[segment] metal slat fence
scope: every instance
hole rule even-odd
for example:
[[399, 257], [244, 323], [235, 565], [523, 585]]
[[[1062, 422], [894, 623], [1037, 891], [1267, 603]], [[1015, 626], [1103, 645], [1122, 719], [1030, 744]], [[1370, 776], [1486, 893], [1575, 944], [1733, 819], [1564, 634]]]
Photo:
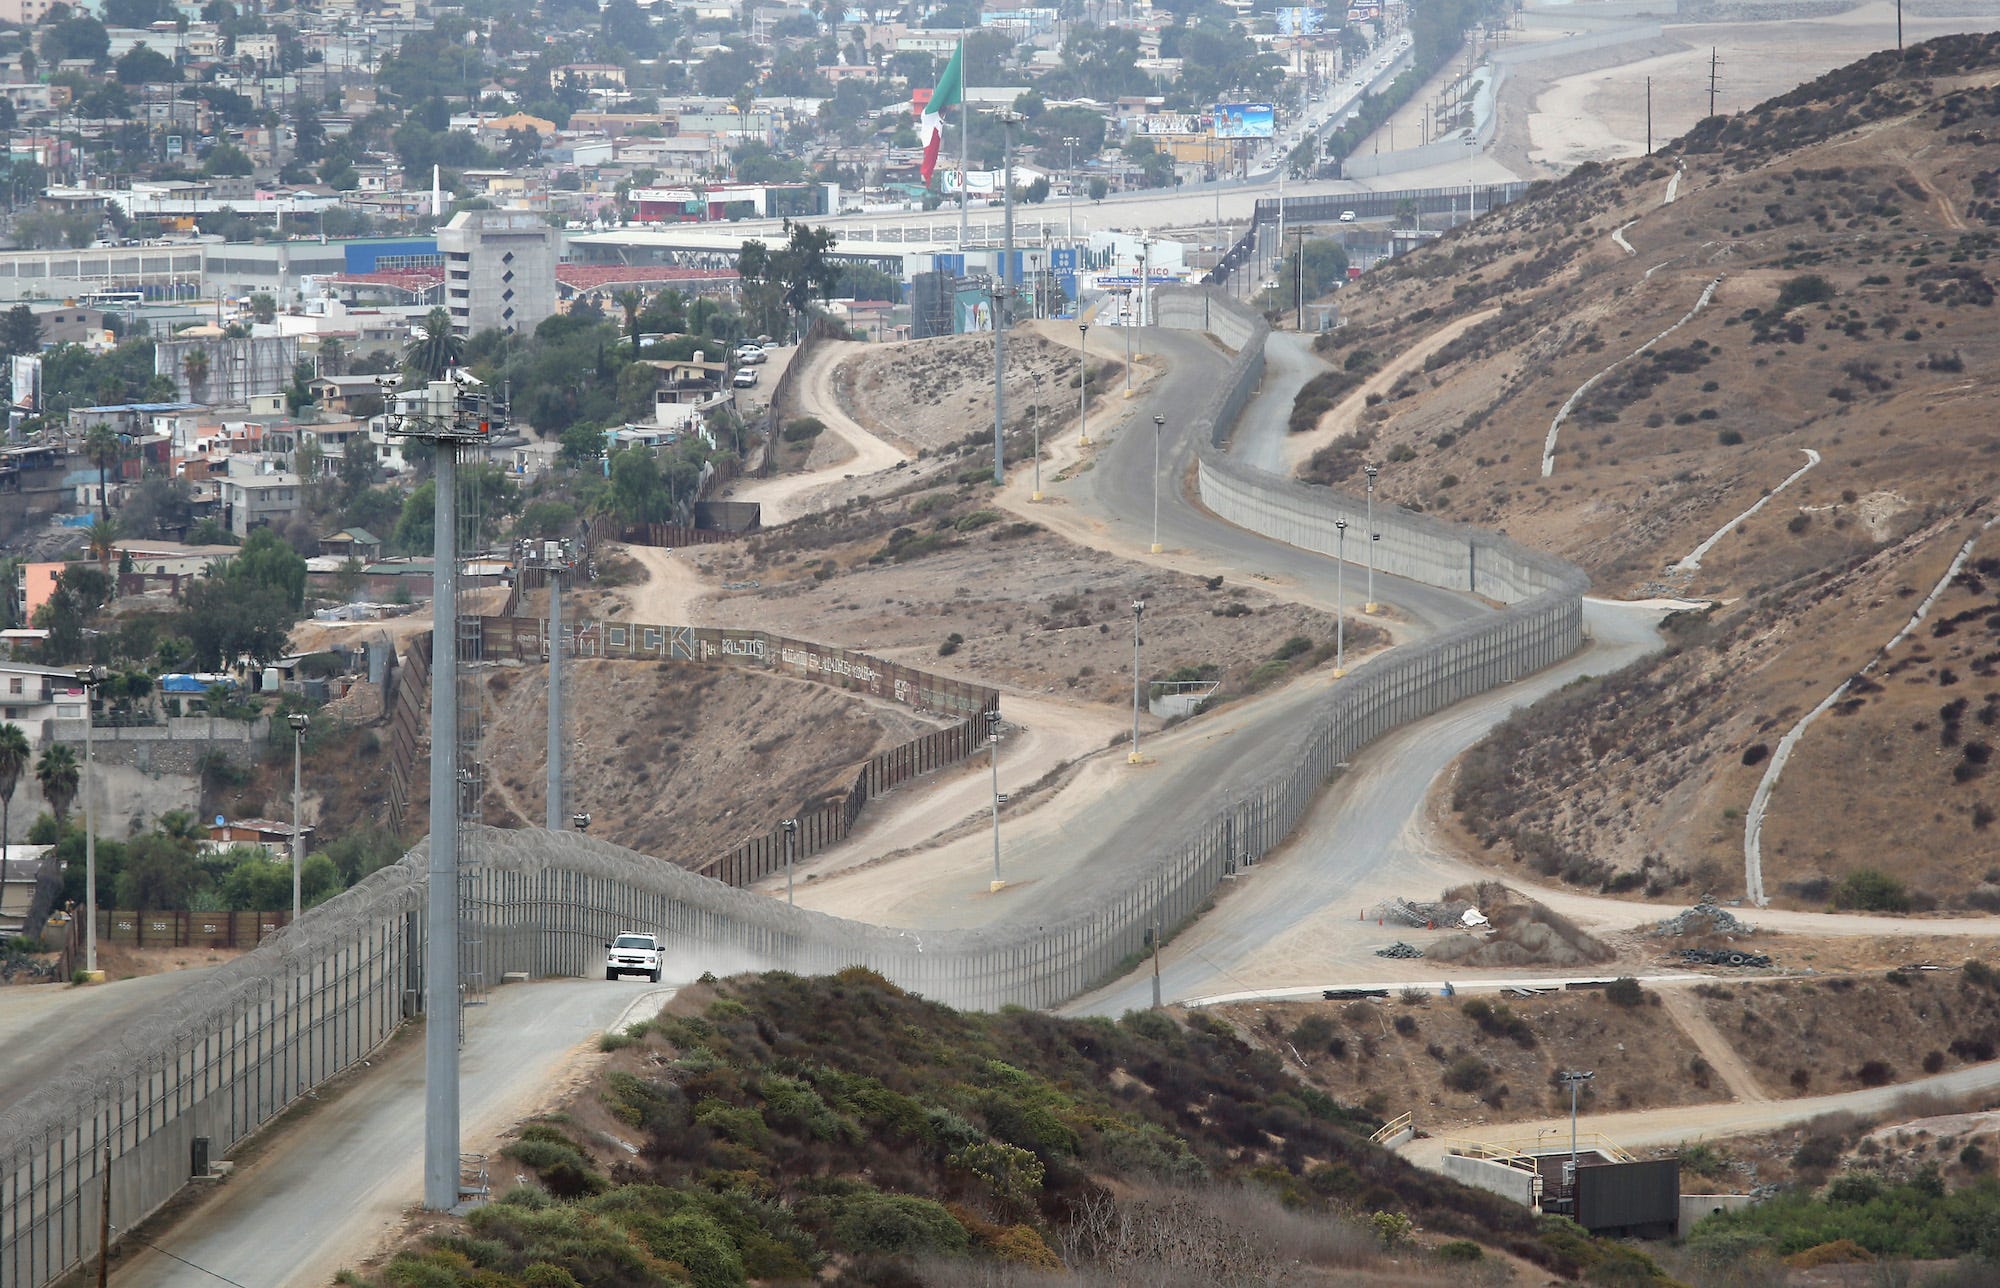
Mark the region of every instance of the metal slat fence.
[[[579, 834], [467, 828], [476, 863], [462, 877], [472, 968], [492, 980], [514, 970], [538, 976], [583, 976], [601, 965], [601, 945], [619, 930], [644, 925], [667, 933], [689, 967], [827, 972], [862, 963], [911, 989], [961, 1007], [1052, 1006], [1085, 991], [1136, 959], [1147, 929], [1176, 927], [1195, 914], [1230, 869], [1260, 859], [1290, 834], [1336, 767], [1380, 734], [1568, 656], [1581, 641], [1581, 571], [1479, 532], [1395, 512], [1377, 514], [1383, 567], [1442, 585], [1472, 584], [1504, 607], [1370, 662], [1320, 700], [1310, 735], [1270, 757], [1281, 768], [1247, 797], [1214, 810], [1126, 889], [1053, 925], [996, 927], [928, 935], [851, 922], [796, 908]], [[0, 1115], [0, 1284], [36, 1288], [95, 1252], [102, 1159], [110, 1149], [113, 1223], [128, 1229], [185, 1183], [190, 1139], [206, 1134], [219, 1153], [386, 1038], [420, 997], [422, 946], [418, 923], [427, 858], [423, 847], [317, 910], [124, 1034], [82, 1074], [52, 1080]], [[602, 656], [678, 656], [676, 646], [784, 669], [964, 716], [983, 710], [989, 692], [843, 652], [746, 633], [605, 625], [586, 637]], [[1360, 503], [1251, 472], [1207, 447], [1198, 454], [1203, 501], [1227, 519], [1311, 549], [1329, 548], [1333, 523]], [[1215, 297], [1195, 306], [1232, 310], [1248, 338], [1206, 407], [1219, 443], [1261, 371], [1261, 321]], [[961, 754], [977, 732], [970, 720], [938, 733], [941, 754]], [[847, 796], [826, 802], [824, 817], [841, 818], [877, 771], [873, 760]], [[925, 760], [895, 748], [881, 772], [904, 782]], [[1169, 298], [1162, 318], [1189, 313]], [[679, 635], [644, 644], [644, 631]]]

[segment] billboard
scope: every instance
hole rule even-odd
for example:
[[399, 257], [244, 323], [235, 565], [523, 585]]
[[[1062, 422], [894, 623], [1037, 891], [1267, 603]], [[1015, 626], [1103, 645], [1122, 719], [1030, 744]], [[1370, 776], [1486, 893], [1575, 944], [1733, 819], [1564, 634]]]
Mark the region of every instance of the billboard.
[[1275, 132], [1275, 112], [1271, 103], [1250, 103], [1246, 104], [1217, 104], [1214, 109], [1214, 137], [1224, 139], [1248, 139], [1271, 138]]
[[1275, 10], [1278, 34], [1288, 36], [1315, 34], [1323, 32], [1325, 9], [1318, 7], [1288, 7]]
[[17, 354], [11, 357], [10, 369], [13, 407], [31, 413], [39, 413], [41, 409], [42, 393], [41, 385], [42, 369], [42, 358], [40, 354], [26, 355]]
[[1199, 115], [1162, 113], [1139, 118], [1135, 123], [1134, 132], [1139, 135], [1185, 135], [1204, 133], [1208, 127], [1208, 121]]

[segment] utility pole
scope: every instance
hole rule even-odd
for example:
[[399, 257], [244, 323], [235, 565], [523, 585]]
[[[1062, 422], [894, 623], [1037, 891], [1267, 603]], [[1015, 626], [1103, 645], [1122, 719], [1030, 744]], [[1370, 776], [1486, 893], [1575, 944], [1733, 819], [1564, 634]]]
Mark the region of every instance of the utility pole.
[[1653, 152], [1652, 79], [1649, 75], [1646, 79], [1646, 154], [1649, 158]]
[[1128, 763], [1135, 765], [1142, 763], [1139, 747], [1140, 698], [1141, 688], [1140, 668], [1141, 622], [1146, 606], [1145, 601], [1133, 601], [1131, 605], [1134, 619], [1133, 639], [1134, 645], [1133, 702], [1133, 724], [1132, 747], [1128, 757]]
[[1710, 68], [1708, 94], [1708, 117], [1716, 116], [1716, 109], [1719, 60], [1716, 48], [1712, 46], [1711, 51]]
[[447, 1212], [460, 1202], [460, 1100], [459, 823], [461, 788], [459, 760], [456, 464], [460, 448], [489, 440], [495, 419], [488, 395], [473, 391], [480, 383], [454, 366], [419, 390], [395, 393], [396, 376], [377, 379], [389, 398], [390, 432], [434, 444], [434, 571], [431, 694], [430, 832], [428, 848], [424, 967], [426, 1032], [424, 1207]]
[[1004, 487], [1004, 409], [1005, 335], [1008, 304], [1018, 285], [1014, 262], [1013, 211], [1011, 181], [1011, 148], [1012, 128], [1026, 118], [1022, 114], [1008, 109], [995, 114], [1003, 127], [1003, 168], [1001, 178], [1003, 193], [1003, 248], [994, 300], [993, 320], [995, 357], [995, 440], [994, 483], [996, 487]]
[[547, 622], [548, 684], [546, 750], [545, 828], [551, 832], [562, 831], [568, 816], [564, 790], [565, 742], [565, 716], [562, 667], [562, 580], [577, 569], [579, 554], [568, 540], [524, 541], [520, 559], [521, 571], [538, 570], [544, 572], [549, 592], [549, 608]]

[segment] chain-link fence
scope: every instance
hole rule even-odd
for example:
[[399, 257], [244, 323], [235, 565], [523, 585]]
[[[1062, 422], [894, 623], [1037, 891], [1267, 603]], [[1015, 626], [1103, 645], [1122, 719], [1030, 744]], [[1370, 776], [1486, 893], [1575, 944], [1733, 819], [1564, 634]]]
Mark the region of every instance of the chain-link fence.
[[[662, 931], [676, 950], [676, 970], [779, 968], [810, 974], [865, 963], [907, 988], [961, 1007], [1053, 1006], [1107, 980], [1138, 959], [1148, 929], [1177, 927], [1195, 914], [1227, 873], [1258, 860], [1290, 835], [1334, 770], [1380, 734], [1566, 657], [1580, 643], [1582, 571], [1487, 533], [1385, 508], [1376, 513], [1377, 567], [1421, 581], [1475, 592], [1504, 606], [1373, 660], [1317, 700], [1310, 728], [1264, 750], [1272, 775], [1249, 794], [1214, 809], [1125, 888], [1091, 898], [1062, 922], [921, 934], [852, 922], [789, 906], [580, 834], [468, 828], [476, 861], [463, 876], [468, 971], [486, 979], [585, 975], [601, 968], [603, 944], [622, 929]], [[421, 845], [399, 864], [366, 880], [120, 1035], [84, 1067], [46, 1083], [0, 1115], [0, 1286], [36, 1288], [94, 1253], [108, 1158], [112, 1224], [128, 1229], [184, 1185], [196, 1136], [220, 1154], [313, 1086], [350, 1065], [386, 1038], [421, 999], [422, 907], [427, 857]], [[1334, 550], [1334, 518], [1362, 522], [1363, 502], [1251, 470], [1209, 446], [1197, 452], [1202, 500], [1225, 519], [1310, 550]], [[1218, 294], [1162, 292], [1163, 322], [1204, 321], [1238, 350], [1204, 411], [1220, 445], [1261, 375], [1264, 322]], [[920, 700], [942, 711], [984, 695], [930, 692]], [[825, 655], [798, 663], [822, 671], [852, 659]]]

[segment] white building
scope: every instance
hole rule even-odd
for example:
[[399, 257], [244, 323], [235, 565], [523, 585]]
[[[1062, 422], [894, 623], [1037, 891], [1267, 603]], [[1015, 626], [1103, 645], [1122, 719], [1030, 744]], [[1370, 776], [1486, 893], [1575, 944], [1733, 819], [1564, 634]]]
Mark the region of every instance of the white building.
[[467, 336], [488, 329], [527, 333], [558, 310], [555, 269], [559, 251], [557, 231], [539, 214], [515, 211], [462, 211], [437, 232], [437, 245], [446, 265], [445, 303], [457, 332]]

